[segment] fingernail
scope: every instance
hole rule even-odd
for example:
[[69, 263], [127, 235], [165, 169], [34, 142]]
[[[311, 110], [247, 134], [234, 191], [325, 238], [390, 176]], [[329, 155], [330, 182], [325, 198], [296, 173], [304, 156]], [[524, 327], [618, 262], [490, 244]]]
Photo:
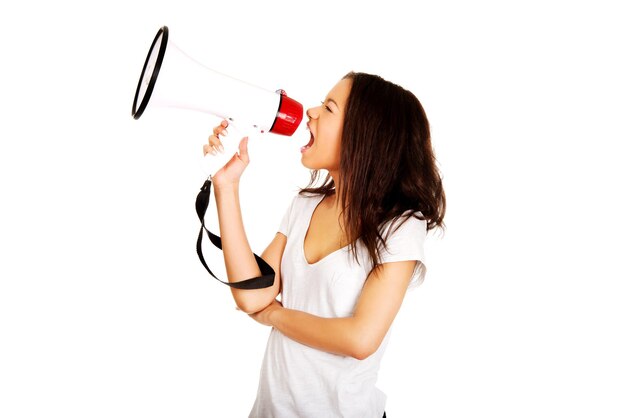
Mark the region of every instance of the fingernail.
[[225, 136], [229, 135], [228, 134], [228, 131], [225, 129], [219, 134]]
[[222, 144], [221, 143], [218, 147], [218, 149], [220, 153], [224, 153], [224, 148]]

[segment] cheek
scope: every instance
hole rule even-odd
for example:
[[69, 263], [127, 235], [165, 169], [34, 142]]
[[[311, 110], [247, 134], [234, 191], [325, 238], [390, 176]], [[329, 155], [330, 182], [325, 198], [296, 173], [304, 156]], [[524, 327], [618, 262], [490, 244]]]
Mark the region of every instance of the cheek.
[[329, 165], [335, 169], [339, 167], [340, 159], [341, 146], [341, 142], [340, 138], [335, 138], [332, 142], [328, 144], [328, 146], [325, 151], [325, 155]]
[[338, 162], [340, 158], [341, 146], [341, 142], [339, 138], [333, 145], [332, 149], [332, 153], [334, 157], [334, 159]]
[[324, 131], [324, 144], [327, 149], [338, 150], [340, 146], [341, 142], [341, 130], [338, 126], [333, 126]]

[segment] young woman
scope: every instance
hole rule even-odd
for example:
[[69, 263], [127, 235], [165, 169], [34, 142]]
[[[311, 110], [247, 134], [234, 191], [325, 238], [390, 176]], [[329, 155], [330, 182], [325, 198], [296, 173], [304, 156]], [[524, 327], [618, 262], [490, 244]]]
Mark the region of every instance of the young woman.
[[[375, 387], [379, 366], [387, 341], [387, 334], [409, 287], [420, 285], [425, 273], [423, 246], [428, 229], [444, 226], [445, 196], [430, 140], [429, 125], [422, 106], [412, 93], [377, 76], [361, 73], [349, 73], [334, 86], [320, 106], [306, 110], [311, 140], [302, 150], [301, 164], [312, 170], [311, 182], [294, 197], [273, 240], [261, 256], [276, 271], [276, 278], [273, 287], [256, 290], [231, 290], [237, 306], [260, 323], [272, 327], [261, 371], [257, 397], [249, 417], [329, 417], [380, 418], [384, 415], [385, 395]], [[247, 240], [241, 217], [238, 191], [240, 178], [250, 160], [245, 137], [239, 144], [239, 151], [213, 178], [224, 257], [229, 282], [240, 281], [261, 275]], [[228, 124], [224, 121], [213, 132], [204, 148], [205, 154], [219, 152]], [[322, 185], [315, 187], [321, 170], [328, 171]]]

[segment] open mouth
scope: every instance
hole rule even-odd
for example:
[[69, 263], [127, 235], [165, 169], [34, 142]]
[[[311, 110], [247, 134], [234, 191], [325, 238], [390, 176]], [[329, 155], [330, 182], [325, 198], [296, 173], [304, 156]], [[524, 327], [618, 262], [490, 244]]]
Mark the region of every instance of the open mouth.
[[314, 136], [310, 129], [310, 126], [307, 122], [307, 129], [310, 133], [310, 139], [308, 143], [305, 146], [301, 147], [301, 152], [303, 153], [310, 149], [314, 142], [315, 141]]
[[309, 149], [313, 145], [314, 141], [314, 137], [312, 133], [311, 133], [309, 142], [305, 145], [306, 146], [301, 147], [301, 152], [304, 152]]

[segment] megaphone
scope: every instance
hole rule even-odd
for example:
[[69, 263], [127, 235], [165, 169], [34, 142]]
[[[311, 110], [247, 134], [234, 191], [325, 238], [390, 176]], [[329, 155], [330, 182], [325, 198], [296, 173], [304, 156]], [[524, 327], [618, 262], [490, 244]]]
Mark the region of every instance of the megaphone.
[[143, 67], [134, 98], [131, 115], [136, 119], [140, 118], [149, 104], [159, 106], [195, 110], [212, 114], [235, 124], [239, 127], [250, 128], [262, 133], [268, 132], [281, 135], [292, 136], [303, 119], [303, 105], [289, 97], [282, 90], [271, 91], [234, 78], [211, 69], [205, 66], [189, 56], [170, 41], [168, 26], [163, 26], [158, 31], [152, 43]]

